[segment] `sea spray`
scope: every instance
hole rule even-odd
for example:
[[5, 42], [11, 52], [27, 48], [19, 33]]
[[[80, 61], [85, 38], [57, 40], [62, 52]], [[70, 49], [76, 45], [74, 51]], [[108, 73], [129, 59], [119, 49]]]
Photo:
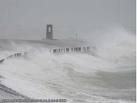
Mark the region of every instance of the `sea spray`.
[[[1, 83], [14, 90], [22, 94], [35, 99], [40, 98], [67, 98], [69, 103], [93, 102], [100, 103], [118, 103], [135, 102], [135, 39], [135, 35], [129, 33], [122, 29], [112, 29], [108, 32], [102, 32], [100, 39], [97, 39], [91, 42], [89, 42], [91, 38], [87, 40], [90, 44], [96, 48], [96, 55], [80, 53], [72, 53], [62, 54], [56, 55], [48, 52], [47, 47], [42, 44], [27, 42], [20, 42], [4, 40], [0, 42], [5, 42], [0, 44], [1, 50], [0, 54], [2, 58], [3, 57], [14, 52], [27, 51], [27, 57], [9, 59], [4, 62], [0, 65], [0, 74], [3, 78], [1, 79]], [[10, 44], [10, 49], [8, 48]], [[98, 38], [98, 35], [95, 37]]]

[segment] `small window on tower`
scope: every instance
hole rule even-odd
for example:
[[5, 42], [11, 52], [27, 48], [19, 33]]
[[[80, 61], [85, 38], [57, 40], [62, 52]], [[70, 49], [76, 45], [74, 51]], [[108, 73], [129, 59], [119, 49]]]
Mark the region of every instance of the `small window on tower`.
[[50, 25], [48, 28], [48, 32], [51, 32], [52, 31]]

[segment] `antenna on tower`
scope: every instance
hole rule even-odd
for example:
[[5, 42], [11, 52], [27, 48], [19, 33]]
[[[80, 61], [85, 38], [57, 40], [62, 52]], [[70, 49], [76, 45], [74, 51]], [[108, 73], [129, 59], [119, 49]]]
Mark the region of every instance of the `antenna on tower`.
[[75, 37], [76, 35], [76, 40], [78, 40], [78, 34], [76, 32]]

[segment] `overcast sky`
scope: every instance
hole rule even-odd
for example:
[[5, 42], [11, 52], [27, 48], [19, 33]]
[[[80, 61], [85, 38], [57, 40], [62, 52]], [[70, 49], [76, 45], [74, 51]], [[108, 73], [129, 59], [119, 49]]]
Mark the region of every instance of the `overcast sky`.
[[0, 38], [10, 38], [31, 39], [40, 39], [45, 36], [44, 35], [46, 27], [46, 23], [47, 25], [49, 23], [54, 25], [54, 32], [57, 36], [64, 35], [71, 35], [76, 33], [85, 34], [90, 32], [96, 29], [100, 29], [106, 27], [110, 27], [114, 25], [120, 25], [124, 27], [129, 30], [135, 30], [135, 0], [0, 0]]

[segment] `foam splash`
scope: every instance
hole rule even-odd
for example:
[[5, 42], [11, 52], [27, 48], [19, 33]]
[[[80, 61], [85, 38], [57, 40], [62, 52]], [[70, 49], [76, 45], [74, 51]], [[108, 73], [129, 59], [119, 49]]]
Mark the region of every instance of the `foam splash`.
[[[135, 71], [135, 39], [134, 41], [135, 36], [130, 34], [122, 30], [120, 31], [114, 30], [113, 32], [109, 32], [107, 36], [105, 33], [103, 41], [101, 41], [101, 44], [96, 43], [96, 56], [91, 55], [89, 54], [73, 53], [58, 55], [48, 53], [46, 48], [42, 45], [38, 48], [28, 43], [24, 44], [16, 44], [15, 42], [11, 43], [12, 47], [11, 50], [1, 50], [1, 55], [7, 55], [7, 53], [11, 53], [17, 51], [28, 51], [28, 56], [24, 58], [15, 58], [5, 61], [0, 67], [0, 75], [4, 78], [0, 81], [5, 85], [28, 97], [37, 99], [40, 98], [67, 98], [69, 103], [83, 103], [81, 102], [87, 103], [91, 102], [100, 103], [120, 103], [133, 102], [131, 101], [122, 100], [123, 97], [117, 97], [114, 95], [121, 95], [125, 94], [125, 98], [128, 90], [131, 92], [131, 96], [133, 93], [134, 95], [135, 87], [130, 85], [127, 87], [123, 87], [123, 90], [119, 89], [124, 84], [118, 85], [114, 84], [120, 82], [116, 79], [122, 80], [126, 80], [125, 77], [128, 80], [124, 82], [128, 84], [129, 79], [134, 82], [134, 77], [128, 77], [127, 78], [125, 74], [129, 71]], [[114, 75], [113, 77], [113, 73], [117, 73]], [[108, 80], [111, 78], [111, 81]], [[135, 83], [130, 83], [133, 84]], [[96, 41], [97, 42], [97, 38]]]

